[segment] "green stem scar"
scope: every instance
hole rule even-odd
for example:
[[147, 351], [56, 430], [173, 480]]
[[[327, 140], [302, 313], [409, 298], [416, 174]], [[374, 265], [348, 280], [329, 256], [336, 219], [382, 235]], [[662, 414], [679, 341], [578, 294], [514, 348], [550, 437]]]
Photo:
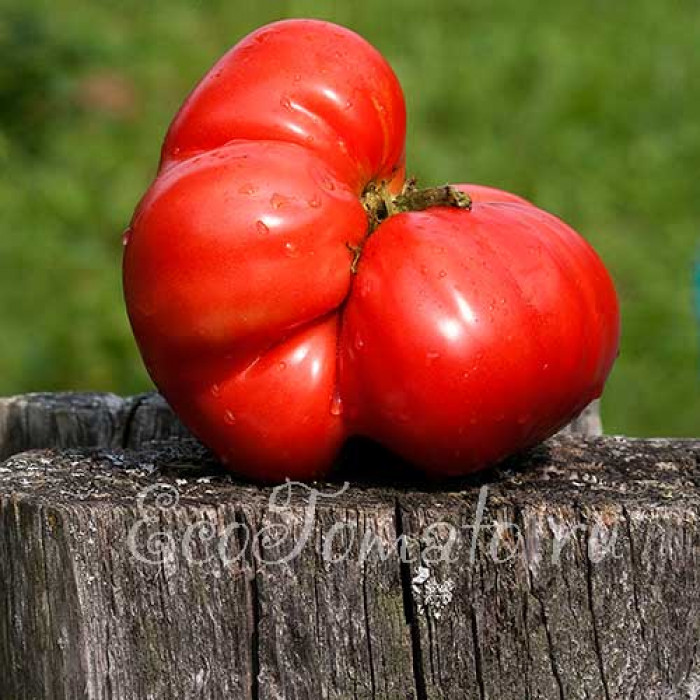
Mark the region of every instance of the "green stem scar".
[[[421, 189], [417, 188], [415, 178], [409, 178], [400, 193], [395, 195], [390, 192], [386, 182], [377, 183], [373, 182], [369, 183], [361, 198], [362, 203], [368, 218], [368, 231], [365, 241], [385, 220], [394, 215], [407, 212], [421, 211], [434, 207], [447, 207], [467, 210], [471, 209], [472, 201], [469, 195], [450, 185]], [[347, 247], [352, 253], [351, 271], [355, 275], [362, 253], [362, 245], [355, 246], [348, 243]]]

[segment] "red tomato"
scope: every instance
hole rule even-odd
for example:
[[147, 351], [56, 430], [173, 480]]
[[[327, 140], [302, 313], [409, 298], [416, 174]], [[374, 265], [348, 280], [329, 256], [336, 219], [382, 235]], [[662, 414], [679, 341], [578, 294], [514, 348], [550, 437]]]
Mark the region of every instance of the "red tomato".
[[325, 476], [347, 436], [359, 434], [374, 438], [431, 474], [465, 474], [550, 436], [600, 393], [618, 350], [619, 322], [615, 291], [603, 264], [585, 241], [562, 222], [516, 196], [479, 185], [458, 185], [474, 199], [471, 210], [464, 208], [467, 199], [439, 190], [441, 206], [395, 214], [416, 198], [398, 196], [404, 186], [405, 107], [399, 83], [388, 64], [375, 49], [351, 31], [317, 20], [290, 20], [266, 26], [244, 39], [217, 63], [188, 98], [168, 130], [157, 177], [136, 210], [126, 240], [124, 264], [125, 297], [132, 326], [149, 374], [180, 417], [234, 472], [262, 481]]

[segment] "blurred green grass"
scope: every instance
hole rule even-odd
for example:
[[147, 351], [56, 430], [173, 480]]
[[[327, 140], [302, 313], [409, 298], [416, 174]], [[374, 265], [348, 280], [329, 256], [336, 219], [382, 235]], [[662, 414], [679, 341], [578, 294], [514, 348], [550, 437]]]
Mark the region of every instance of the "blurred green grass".
[[427, 3], [414, 0], [359, 4], [303, 0], [252, 5], [218, 0], [105, 0], [89, 4], [75, 0], [12, 0], [0, 10], [0, 357], [0, 395], [33, 390], [88, 389], [137, 392], [150, 386], [133, 343], [122, 304], [120, 282], [121, 233], [156, 166], [161, 140], [175, 109], [202, 74], [237, 39], [263, 23], [291, 16], [315, 16], [339, 22], [360, 32], [387, 56], [403, 84], [409, 110], [408, 165], [423, 183], [472, 180], [518, 192], [565, 219], [592, 242], [612, 270], [623, 305], [623, 349], [603, 400], [607, 431], [641, 435], [696, 435], [700, 433], [700, 360], [697, 325], [692, 306], [692, 266], [700, 230], [700, 7], [695, 1], [610, 3], [599, 0], [541, 0], [536, 5], [518, 0]]

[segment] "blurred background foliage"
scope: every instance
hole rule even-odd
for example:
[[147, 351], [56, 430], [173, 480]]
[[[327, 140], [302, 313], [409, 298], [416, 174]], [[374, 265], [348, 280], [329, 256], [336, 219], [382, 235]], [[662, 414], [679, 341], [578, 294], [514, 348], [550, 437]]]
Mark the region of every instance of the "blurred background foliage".
[[202, 74], [237, 39], [263, 23], [290, 16], [314, 16], [341, 22], [362, 34], [385, 54], [403, 83], [409, 111], [408, 168], [426, 184], [452, 180], [482, 182], [517, 192], [564, 218], [592, 242], [612, 270], [624, 306], [622, 352], [603, 401], [607, 431], [644, 435], [698, 435], [700, 431], [700, 365], [697, 316], [693, 306], [693, 265], [700, 236], [700, 7], [696, 0], [609, 2], [601, 0], [517, 0], [425, 3], [417, 0], [385, 0], [381, 3], [305, 1], [241, 3], [230, 0], [23, 0], [5, 0], [0, 15], [0, 395], [36, 390], [85, 389], [137, 392], [150, 386], [129, 331], [120, 290], [121, 233], [156, 167], [161, 139], [177, 107]]

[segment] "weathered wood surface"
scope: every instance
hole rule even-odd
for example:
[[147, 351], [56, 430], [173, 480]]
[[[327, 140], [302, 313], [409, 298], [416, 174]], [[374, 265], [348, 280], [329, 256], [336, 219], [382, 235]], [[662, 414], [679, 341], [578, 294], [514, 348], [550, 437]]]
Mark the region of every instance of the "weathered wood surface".
[[88, 393], [64, 392], [60, 393], [37, 393], [0, 398], [0, 460], [27, 449], [84, 446], [117, 447], [136, 447], [153, 440], [190, 436], [160, 395], [153, 393], [124, 398], [108, 393]]
[[[88, 393], [64, 392], [60, 393], [37, 393], [0, 398], [0, 459], [5, 459], [11, 455], [28, 449], [85, 446], [116, 447], [138, 447], [150, 441], [167, 439], [173, 437], [191, 437], [190, 433], [179, 421], [163, 398], [157, 392], [124, 398], [108, 393]], [[562, 430], [562, 434], [593, 436], [602, 434], [598, 400], [594, 401], [570, 424]]]
[[[157, 398], [126, 399], [82, 396], [72, 412], [69, 397], [59, 397], [38, 419], [36, 398], [28, 411], [0, 409], [0, 441], [7, 454], [35, 445], [41, 434], [64, 446], [83, 441], [94, 446], [13, 453], [0, 467], [0, 698], [120, 698], [248, 698], [428, 698], [496, 700], [595, 698], [698, 699], [700, 678], [700, 441], [561, 437], [478, 477], [436, 488], [408, 476], [386, 454], [362, 444], [349, 447], [333, 483], [320, 485], [316, 505], [309, 489], [294, 485], [291, 495], [241, 483], [220, 472], [208, 453], [177, 426]], [[358, 471], [351, 487], [333, 496]]]

